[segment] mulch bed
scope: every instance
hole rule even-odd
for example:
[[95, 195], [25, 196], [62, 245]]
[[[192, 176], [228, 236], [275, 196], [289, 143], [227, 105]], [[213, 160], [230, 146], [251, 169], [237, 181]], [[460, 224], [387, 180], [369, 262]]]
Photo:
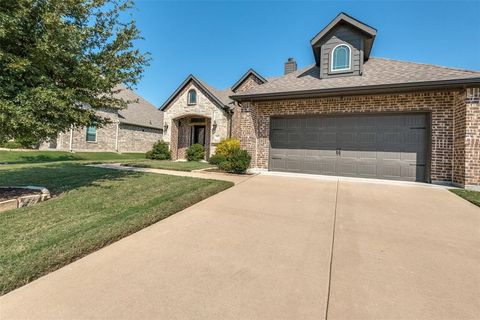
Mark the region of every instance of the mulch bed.
[[41, 190], [36, 190], [21, 188], [12, 188], [8, 187], [10, 188], [0, 188], [0, 202], [12, 199], [15, 199], [22, 196], [31, 195], [41, 194]]

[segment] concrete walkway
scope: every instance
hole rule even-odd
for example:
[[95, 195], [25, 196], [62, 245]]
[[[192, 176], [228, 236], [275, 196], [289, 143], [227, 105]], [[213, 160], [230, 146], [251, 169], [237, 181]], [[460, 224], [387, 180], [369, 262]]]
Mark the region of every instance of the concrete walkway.
[[408, 186], [258, 175], [168, 218], [31, 283], [0, 298], [0, 319], [7, 319], [263, 319], [476, 319], [480, 313], [480, 209], [444, 189]]
[[88, 166], [119, 170], [150, 173], [166, 174], [170, 175], [190, 177], [208, 179], [223, 180], [230, 181], [236, 184], [240, 183], [247, 180], [256, 174], [243, 175], [223, 173], [221, 172], [215, 172], [198, 170], [192, 171], [182, 171], [148, 168], [133, 167], [123, 166], [118, 163], [111, 163], [109, 164], [100, 164], [88, 165]]

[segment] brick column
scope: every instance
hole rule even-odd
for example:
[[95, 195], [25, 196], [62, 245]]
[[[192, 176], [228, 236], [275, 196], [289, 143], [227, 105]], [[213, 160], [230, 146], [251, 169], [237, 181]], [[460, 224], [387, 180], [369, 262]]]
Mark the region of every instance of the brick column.
[[465, 187], [468, 189], [476, 189], [480, 190], [480, 88], [469, 88], [463, 94], [459, 95], [455, 108], [454, 129], [454, 162], [453, 175], [452, 179], [454, 184]]

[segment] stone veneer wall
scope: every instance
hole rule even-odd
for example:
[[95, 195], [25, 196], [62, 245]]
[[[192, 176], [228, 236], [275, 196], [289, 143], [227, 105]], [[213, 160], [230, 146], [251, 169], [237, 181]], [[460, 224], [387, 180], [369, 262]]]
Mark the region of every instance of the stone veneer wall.
[[[431, 114], [431, 181], [446, 182], [451, 182], [453, 173], [454, 145], [457, 149], [462, 146], [457, 137], [454, 143], [454, 113], [462, 104], [459, 100], [465, 94], [460, 91], [450, 90], [452, 91], [436, 91], [393, 94], [334, 97], [264, 101], [255, 101], [251, 103], [242, 103], [241, 110], [241, 133], [242, 147], [247, 149], [253, 157], [252, 167], [267, 169], [269, 157], [269, 128], [271, 116], [288, 115], [368, 113], [395, 112], [427, 112]], [[478, 166], [471, 164], [478, 159], [478, 129], [474, 135], [473, 133], [478, 127], [478, 108], [470, 108], [466, 117], [470, 123], [467, 127], [471, 136], [476, 135], [476, 139], [467, 139], [467, 144], [468, 164], [472, 171], [470, 181], [478, 181]], [[462, 115], [458, 115], [457, 120], [461, 119]], [[455, 154], [460, 157], [461, 152]], [[455, 172], [461, 169], [456, 168]]]
[[[211, 123], [215, 120], [217, 125], [215, 129], [207, 124], [206, 140], [207, 148], [207, 157], [214, 153], [215, 145], [222, 139], [229, 137], [230, 115], [219, 107], [207, 97], [206, 93], [191, 82], [177, 96], [164, 111], [164, 122], [168, 124], [168, 129], [164, 133], [163, 137], [164, 141], [170, 144], [173, 160], [180, 159], [186, 157], [183, 149], [187, 148], [183, 145], [186, 143], [182, 137], [185, 137], [185, 132], [182, 132], [183, 125], [179, 126], [179, 120], [188, 118], [193, 116], [204, 117]], [[197, 103], [194, 105], [188, 105], [187, 100], [187, 93], [192, 88], [197, 91]], [[183, 140], [179, 141], [179, 136]], [[186, 124], [181, 121], [180, 124]]]

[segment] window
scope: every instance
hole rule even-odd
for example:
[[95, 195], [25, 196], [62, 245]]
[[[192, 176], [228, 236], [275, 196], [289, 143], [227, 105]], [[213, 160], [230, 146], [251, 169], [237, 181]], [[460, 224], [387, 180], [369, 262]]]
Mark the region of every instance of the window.
[[88, 126], [86, 132], [86, 141], [89, 142], [96, 142], [96, 125], [90, 125], [92, 126]]
[[192, 90], [189, 90], [188, 95], [188, 105], [195, 105], [197, 102], [197, 95], [195, 90], [194, 89], [190, 89]]
[[332, 54], [331, 70], [333, 71], [348, 70], [350, 69], [351, 59], [351, 51], [349, 46], [345, 45], [338, 45], [333, 49]]

